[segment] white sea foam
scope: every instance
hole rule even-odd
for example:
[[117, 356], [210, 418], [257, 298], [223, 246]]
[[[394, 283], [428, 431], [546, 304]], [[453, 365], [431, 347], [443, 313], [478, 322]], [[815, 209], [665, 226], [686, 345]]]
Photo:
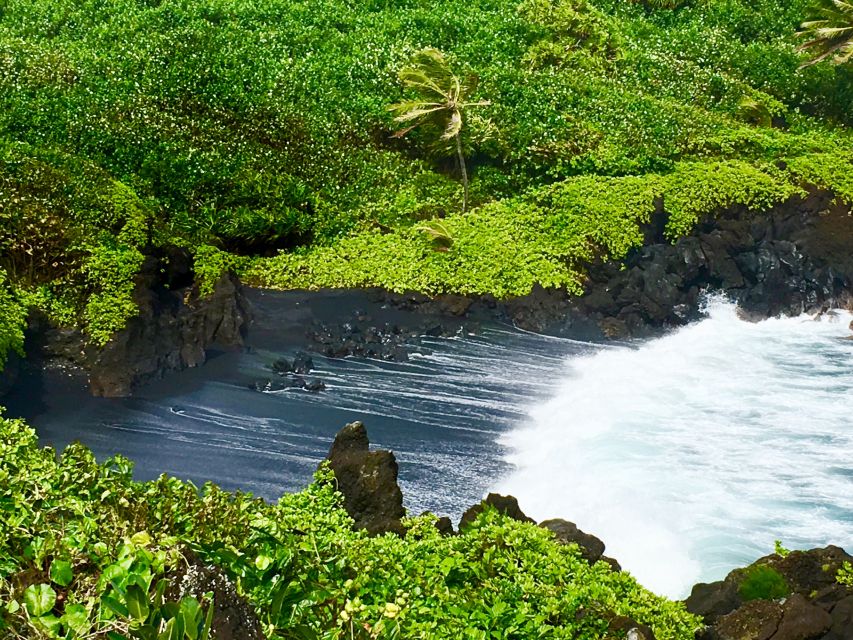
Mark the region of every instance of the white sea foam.
[[683, 597], [694, 582], [721, 578], [728, 570], [772, 551], [775, 538], [797, 548], [833, 543], [853, 549], [853, 340], [846, 340], [851, 314], [843, 313], [817, 321], [807, 317], [775, 319], [753, 324], [739, 319], [735, 305], [715, 299], [709, 303], [708, 318], [641, 346], [601, 350], [589, 355], [568, 357], [558, 390], [552, 398], [530, 409], [528, 420], [503, 437], [515, 470], [494, 489], [517, 496], [524, 510], [537, 519], [562, 516], [607, 542], [607, 553], [615, 557], [646, 586], [672, 597]]

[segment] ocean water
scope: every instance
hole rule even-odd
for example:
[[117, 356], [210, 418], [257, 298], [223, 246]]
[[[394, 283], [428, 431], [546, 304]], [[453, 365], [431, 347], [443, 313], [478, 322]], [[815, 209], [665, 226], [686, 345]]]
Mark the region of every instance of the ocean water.
[[773, 319], [758, 323], [740, 321], [734, 305], [717, 299], [708, 304], [708, 318], [664, 337], [633, 347], [609, 349], [564, 359], [561, 382], [548, 401], [530, 407], [526, 418], [500, 438], [513, 468], [494, 488], [515, 495], [533, 518], [565, 517], [606, 541], [607, 551], [651, 589], [670, 596], [685, 597], [693, 583], [721, 578], [735, 566], [741, 566], [773, 551], [775, 539], [792, 548], [809, 548], [832, 543], [853, 549], [853, 342], [849, 328], [850, 314], [842, 313], [816, 321], [808, 317]]
[[276, 358], [293, 353], [276, 346], [274, 327], [263, 328], [269, 338], [250, 352], [218, 355], [200, 369], [172, 375], [129, 399], [95, 399], [55, 374], [23, 384], [7, 402], [10, 413], [27, 416], [44, 442], [61, 448], [75, 439], [86, 443], [100, 458], [120, 452], [136, 462], [136, 476], [145, 480], [165, 472], [200, 483], [211, 480], [228, 489], [249, 491], [270, 500], [306, 485], [339, 428], [353, 420], [365, 421], [373, 445], [396, 451], [407, 509], [458, 516], [490, 490], [517, 496], [524, 511], [537, 520], [562, 516], [606, 541], [608, 553], [653, 591], [683, 598], [693, 583], [721, 578], [730, 570], [772, 551], [776, 539], [795, 549], [834, 543], [853, 550], [853, 349], [846, 312], [818, 321], [808, 318], [775, 319], [755, 324], [741, 321], [733, 304], [714, 299], [704, 320], [649, 342], [605, 346], [526, 333], [507, 327], [486, 327], [479, 335], [421, 339], [419, 353], [406, 363], [314, 357], [316, 377], [326, 382], [327, 391], [317, 394], [294, 390], [260, 394], [247, 388], [253, 381], [272, 377], [269, 367]]

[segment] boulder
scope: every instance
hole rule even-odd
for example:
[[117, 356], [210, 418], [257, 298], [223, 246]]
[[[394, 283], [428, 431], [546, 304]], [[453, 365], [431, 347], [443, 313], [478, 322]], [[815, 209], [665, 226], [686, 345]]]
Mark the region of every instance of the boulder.
[[337, 435], [327, 457], [336, 479], [338, 490], [344, 495], [344, 507], [353, 519], [355, 528], [367, 530], [372, 536], [392, 531], [402, 535], [404, 531], [401, 520], [405, 515], [402, 492], [397, 482], [398, 467], [394, 454], [385, 450], [370, 451], [366, 428], [362, 422], [355, 422], [345, 426]]
[[602, 558], [605, 549], [605, 545], [600, 539], [593, 535], [585, 533], [577, 527], [574, 523], [559, 519], [552, 519], [541, 522], [540, 526], [553, 532], [557, 541], [566, 544], [575, 543], [580, 547], [581, 555], [589, 564], [593, 564]]
[[706, 624], [713, 625], [720, 617], [730, 613], [736, 609], [743, 603], [738, 593], [737, 584], [732, 579], [710, 583], [698, 583], [692, 589], [691, 594], [684, 603], [689, 612], [702, 616]]
[[782, 606], [777, 602], [765, 600], [755, 600], [747, 603], [730, 613], [721, 617], [714, 627], [715, 635], [709, 636], [725, 640], [771, 640], [776, 632], [782, 619]]
[[489, 493], [487, 497], [482, 501], [466, 510], [461, 519], [459, 525], [460, 530], [469, 525], [475, 520], [478, 515], [484, 511], [487, 507], [491, 507], [510, 518], [522, 522], [527, 522], [535, 524], [535, 521], [524, 514], [520, 508], [517, 499], [512, 496], [505, 496], [493, 493]]
[[213, 565], [206, 565], [198, 557], [191, 553], [185, 553], [186, 563], [181, 563], [169, 577], [169, 586], [164, 595], [167, 600], [178, 601], [185, 597], [193, 597], [201, 602], [207, 593], [212, 593], [214, 610], [210, 636], [211, 640], [261, 640], [265, 638], [260, 621], [251, 605], [238, 593], [235, 585], [222, 569]]
[[853, 593], [851, 589], [850, 595], [836, 602], [831, 609], [831, 627], [827, 634], [822, 640], [853, 640]]
[[307, 354], [303, 352], [298, 352], [295, 356], [292, 365], [292, 372], [299, 374], [306, 374], [311, 372], [314, 368], [314, 364], [312, 358]]
[[806, 597], [800, 594], [794, 594], [784, 602], [782, 613], [782, 618], [777, 630], [771, 640], [819, 640], [832, 627], [832, 617], [821, 608], [809, 602]]
[[783, 576], [793, 592], [809, 595], [836, 584], [836, 575], [844, 562], [853, 562], [853, 557], [838, 546], [830, 546], [803, 551], [792, 551], [783, 557], [775, 554], [763, 558], [757, 562], [770, 566]]

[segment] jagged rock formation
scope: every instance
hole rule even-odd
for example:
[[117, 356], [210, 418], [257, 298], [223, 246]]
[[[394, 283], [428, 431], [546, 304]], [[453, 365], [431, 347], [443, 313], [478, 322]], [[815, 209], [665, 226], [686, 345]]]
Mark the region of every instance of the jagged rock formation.
[[345, 426], [337, 435], [327, 457], [338, 484], [338, 490], [344, 495], [344, 506], [349, 515], [354, 519], [356, 528], [366, 530], [373, 535], [389, 532], [404, 534], [404, 529], [401, 520], [405, 515], [402, 492], [397, 482], [398, 467], [394, 454], [389, 451], [370, 451], [366, 428], [362, 422], [355, 422]]
[[575, 523], [560, 519], [550, 519], [540, 523], [540, 526], [553, 532], [558, 541], [565, 544], [575, 543], [581, 548], [581, 555], [588, 563], [593, 564], [603, 557], [605, 549], [605, 544], [598, 538], [592, 534], [588, 534], [579, 529]]
[[489, 493], [486, 498], [479, 503], [466, 510], [461, 519], [459, 525], [459, 529], [462, 530], [473, 522], [479, 514], [489, 507], [493, 508], [510, 518], [522, 522], [527, 522], [535, 524], [535, 521], [527, 516], [520, 508], [517, 499], [513, 496], [505, 496], [493, 493]]
[[[708, 627], [698, 640], [853, 640], [853, 590], [838, 583], [835, 576], [844, 562], [853, 561], [851, 556], [838, 547], [829, 546], [825, 548], [806, 551], [794, 551], [784, 556], [773, 554], [760, 559], [748, 567], [732, 571], [724, 580], [713, 583], [695, 585], [685, 604], [689, 611], [702, 615]], [[756, 597], [746, 591], [747, 581], [760, 582], [768, 578], [751, 578], [761, 568], [783, 586], [787, 595], [776, 595], [768, 591], [765, 597]], [[761, 590], [761, 584], [751, 590]]]
[[242, 347], [249, 313], [240, 283], [232, 276], [225, 274], [216, 282], [210, 295], [202, 296], [193, 282], [191, 258], [186, 252], [176, 249], [164, 250], [159, 254], [147, 256], [133, 295], [140, 312], [102, 348], [87, 343], [82, 333], [75, 329], [58, 329], [37, 318], [32, 323], [28, 350], [45, 361], [45, 366], [65, 368], [84, 372], [88, 377], [91, 393], [97, 396], [116, 397], [129, 395], [138, 384], [167, 373], [201, 365], [206, 361], [206, 350], [215, 345], [227, 348]]

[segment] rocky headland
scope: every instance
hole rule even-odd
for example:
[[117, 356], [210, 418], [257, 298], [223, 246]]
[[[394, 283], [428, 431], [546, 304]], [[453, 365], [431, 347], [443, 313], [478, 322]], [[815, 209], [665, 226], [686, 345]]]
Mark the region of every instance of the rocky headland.
[[[806, 551], [788, 551], [781, 549], [745, 567], [734, 569], [722, 581], [696, 584], [684, 604], [688, 610], [703, 617], [706, 627], [696, 635], [697, 640], [853, 640], [853, 588], [840, 584], [836, 577], [844, 562], [853, 562], [853, 557], [835, 545]], [[353, 518], [355, 527], [376, 535], [390, 532], [405, 536], [403, 495], [397, 482], [398, 465], [392, 451], [370, 450], [366, 428], [362, 422], [346, 425], [337, 435], [327, 458], [333, 471], [347, 511]], [[604, 555], [605, 543], [594, 535], [581, 531], [574, 523], [560, 519], [549, 519], [538, 524], [552, 532], [560, 543], [577, 545], [580, 556], [591, 564], [601, 561], [607, 563], [612, 571], [622, 571], [617, 560]], [[522, 511], [516, 498], [492, 493], [464, 513], [458, 526], [462, 530], [484, 510], [490, 508], [521, 522], [536, 523]], [[612, 614], [611, 633], [636, 640], [654, 640], [653, 631], [639, 621]], [[442, 516], [435, 524], [444, 535], [455, 535], [450, 519]]]
[[[807, 198], [795, 197], [762, 213], [734, 209], [719, 211], [698, 223], [692, 233], [672, 243], [665, 236], [667, 216], [663, 201], [644, 232], [644, 245], [630, 252], [623, 261], [589, 264], [583, 296], [571, 296], [564, 290], [535, 288], [529, 295], [502, 301], [486, 296], [400, 294], [377, 289], [298, 291], [270, 294], [245, 287], [232, 275], [223, 275], [207, 295], [200, 295], [189, 253], [176, 248], [149, 254], [133, 294], [140, 313], [103, 348], [90, 344], [79, 330], [53, 328], [40, 316], [31, 319], [26, 350], [30, 366], [59, 369], [85, 377], [94, 396], [126, 396], [145, 381], [204, 363], [210, 348], [241, 349], [247, 345], [246, 338], [273, 332], [277, 341], [295, 352], [312, 351], [328, 357], [356, 356], [405, 362], [419, 336], [465, 335], [488, 323], [507, 323], [520, 329], [586, 340], [646, 338], [701, 317], [704, 294], [718, 292], [736, 300], [745, 319], [757, 320], [778, 315], [815, 314], [852, 306], [853, 279], [853, 215], [827, 191], [813, 190]], [[323, 389], [297, 371], [277, 371], [278, 377], [257, 381], [258, 390], [292, 386], [318, 392]], [[21, 364], [13, 359], [0, 380], [0, 394], [9, 389]]]

